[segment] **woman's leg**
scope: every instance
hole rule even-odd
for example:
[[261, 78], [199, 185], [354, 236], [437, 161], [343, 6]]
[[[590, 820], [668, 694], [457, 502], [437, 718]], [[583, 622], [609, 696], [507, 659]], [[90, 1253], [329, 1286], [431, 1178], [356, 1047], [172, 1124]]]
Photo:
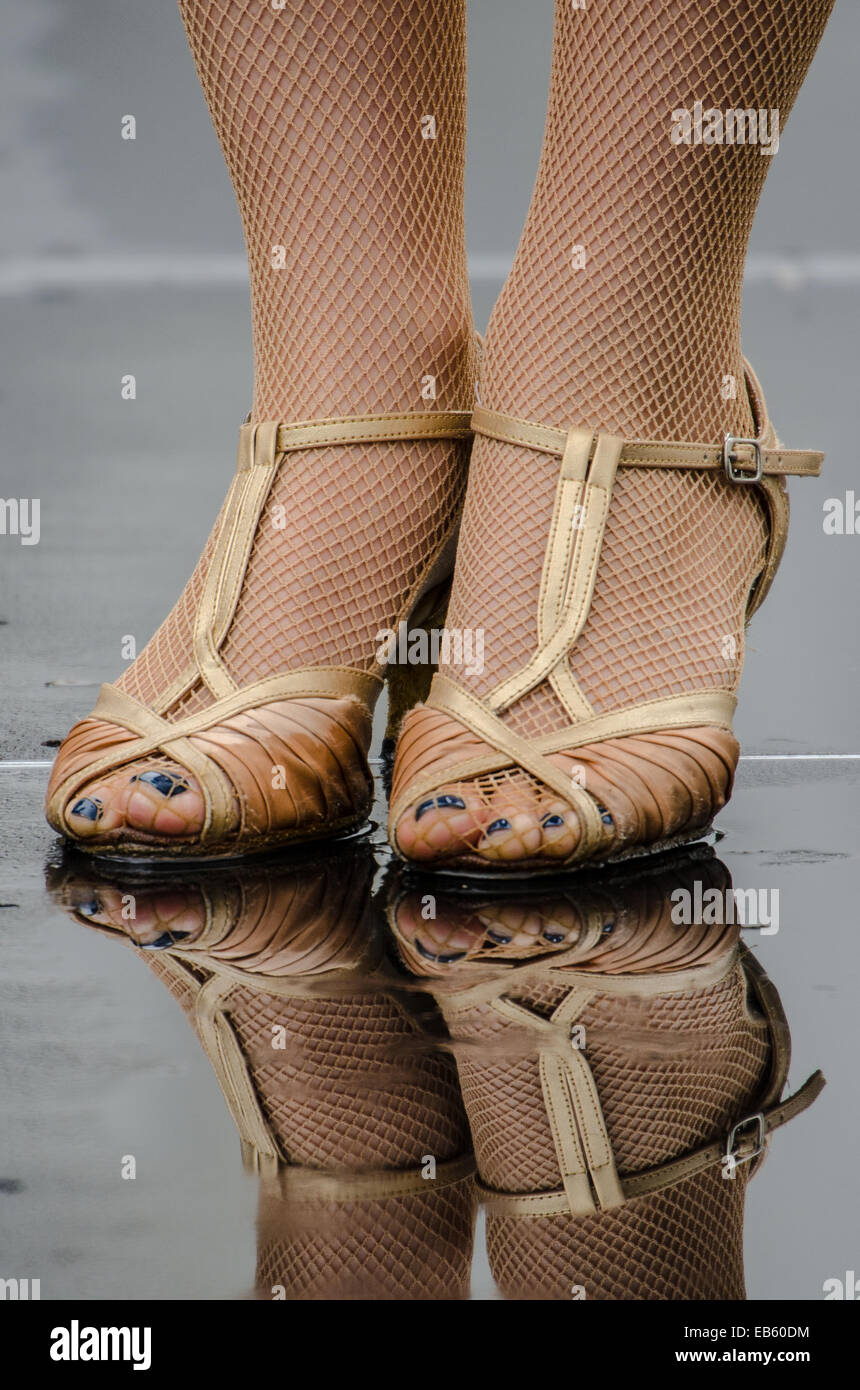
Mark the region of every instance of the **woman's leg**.
[[[490, 320], [482, 376], [482, 403], [490, 409], [564, 429], [577, 425], [636, 439], [722, 442], [725, 432], [749, 437], [754, 427], [744, 384], [740, 334], [741, 285], [750, 226], [773, 155], [776, 116], [784, 126], [829, 16], [833, 0], [603, 0], [579, 10], [558, 0], [548, 118], [536, 187], [515, 263]], [[591, 611], [570, 661], [571, 673], [595, 712], [692, 690], [736, 688], [743, 654], [742, 612], [750, 585], [763, 563], [767, 518], [753, 488], [731, 488], [719, 474], [619, 469]], [[480, 698], [524, 665], [537, 646], [535, 615], [558, 474], [557, 462], [508, 443], [476, 438], [449, 625], [485, 630], [485, 672], [467, 685]], [[493, 859], [562, 858], [573, 850], [581, 832], [575, 812], [548, 796], [534, 779], [508, 773], [465, 784], [439, 785], [401, 816], [396, 836], [403, 852], [426, 861], [469, 848]], [[651, 755], [593, 744], [576, 763], [576, 773], [608, 812], [603, 821], [619, 845], [647, 815], [656, 794]], [[721, 763], [719, 775], [690, 764], [683, 737], [670, 751], [674, 769], [658, 791], [679, 816], [692, 800], [721, 802], [714, 779], [730, 780], [738, 745], [726, 734], [727, 746], [701, 756]], [[755, 144], [684, 144], [681, 110], [689, 111], [692, 135], [699, 101], [703, 111], [756, 108], [768, 113]], [[507, 726], [527, 739], [565, 728], [571, 719], [546, 682], [505, 711]], [[418, 752], [431, 715], [414, 713], [402, 742], [395, 793], [429, 760]], [[453, 749], [458, 735], [437, 716], [432, 738]]]
[[[202, 85], [239, 202], [250, 265], [255, 379], [252, 419], [286, 422], [369, 413], [472, 409], [475, 367], [464, 246], [465, 0], [287, 0], [282, 8], [239, 0], [180, 0], [180, 8]], [[465, 445], [448, 441], [326, 448], [292, 455], [276, 479], [257, 533], [237, 609], [220, 655], [238, 686], [308, 665], [373, 666], [380, 629], [391, 626], [462, 498]], [[78, 794], [67, 820], [82, 839], [127, 826], [159, 834], [188, 836], [201, 828], [204, 803], [194, 780], [158, 756], [95, 781]], [[158, 703], [189, 662], [194, 617], [211, 549], [211, 541], [179, 603], [118, 685], [136, 700], [172, 718], [204, 707], [212, 698], [201, 682], [165, 712]]]

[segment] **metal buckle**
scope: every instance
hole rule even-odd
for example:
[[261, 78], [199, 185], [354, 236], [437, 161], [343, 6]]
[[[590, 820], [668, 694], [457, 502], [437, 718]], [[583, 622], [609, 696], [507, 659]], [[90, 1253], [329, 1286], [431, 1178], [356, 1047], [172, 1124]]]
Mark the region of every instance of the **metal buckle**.
[[[752, 484], [760, 482], [763, 475], [763, 462], [761, 445], [758, 440], [748, 438], [736, 437], [726, 434], [723, 446], [723, 462], [726, 475], [731, 483]], [[749, 471], [736, 467], [736, 450], [738, 445], [747, 446], [753, 450], [754, 473]]]
[[[731, 1160], [735, 1166], [753, 1160], [763, 1152], [766, 1139], [764, 1115], [760, 1112], [739, 1121], [731, 1130], [728, 1137], [726, 1151], [726, 1158]], [[743, 1136], [741, 1132], [753, 1125], [755, 1126], [754, 1137], [755, 1146], [752, 1152], [741, 1156], [737, 1151], [737, 1147]]]

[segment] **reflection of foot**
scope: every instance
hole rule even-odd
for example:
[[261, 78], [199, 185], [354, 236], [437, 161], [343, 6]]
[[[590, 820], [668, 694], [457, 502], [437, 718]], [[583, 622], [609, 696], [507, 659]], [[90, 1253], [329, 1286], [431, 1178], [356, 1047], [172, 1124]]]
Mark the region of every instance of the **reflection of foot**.
[[[454, 1063], [425, 1028], [433, 1020], [426, 996], [416, 994], [387, 961], [384, 934], [371, 900], [374, 860], [362, 852], [346, 852], [292, 869], [272, 863], [172, 877], [159, 883], [79, 865], [51, 873], [53, 897], [80, 921], [127, 937], [135, 946], [161, 945], [141, 956], [181, 1004], [210, 1060], [240, 1134], [245, 1163], [260, 1176], [257, 1293], [260, 1298], [466, 1298], [474, 1225], [471, 1145]], [[151, 933], [179, 922], [195, 926], [187, 937], [150, 943]], [[122, 916], [131, 900], [136, 920]]]
[[60, 895], [63, 907], [92, 926], [127, 935], [132, 944], [142, 949], [158, 950], [181, 944], [187, 949], [200, 936], [206, 921], [206, 904], [202, 898], [186, 888], [172, 888], [168, 886], [137, 888], [133, 895], [123, 891], [122, 887], [95, 879], [92, 875], [83, 875], [79, 878], [67, 880]]
[[[417, 973], [429, 973], [453, 1040], [487, 1213], [488, 1250], [495, 1278], [506, 1296], [527, 1298], [592, 1299], [722, 1299], [743, 1297], [743, 1205], [757, 1139], [756, 1121], [739, 1131], [733, 1177], [726, 1166], [727, 1136], [737, 1123], [760, 1111], [766, 1132], [811, 1103], [823, 1083], [816, 1075], [784, 1114], [778, 1106], [790, 1060], [787, 1026], [773, 986], [739, 941], [738, 927], [674, 924], [672, 893], [731, 889], [727, 870], [706, 853], [649, 873], [588, 877], [550, 892], [483, 897], [437, 894], [434, 921], [422, 921], [420, 891], [393, 889], [388, 913], [404, 960]], [[547, 941], [547, 923], [565, 930], [564, 942]], [[428, 964], [428, 943], [437, 947], [435, 962]]]
[[441, 886], [441, 881], [393, 888], [389, 919], [403, 962], [418, 975], [440, 976], [457, 988], [465, 981], [469, 967], [453, 968], [460, 961], [496, 963], [508, 971], [522, 961], [543, 961], [557, 969], [590, 970], [608, 974], [679, 970], [714, 960], [737, 938], [735, 929], [721, 924], [679, 929], [672, 918], [671, 892], [684, 883], [702, 882], [703, 890], [724, 888], [727, 873], [710, 848], [703, 846], [649, 861], [649, 868], [560, 878], [545, 886], [535, 884], [505, 891], [459, 893]]
[[[816, 473], [821, 456], [780, 449], [757, 381], [747, 373], [758, 446], [631, 442], [589, 430], [553, 430], [481, 409], [472, 417], [476, 438], [449, 622], [485, 630], [487, 673], [470, 683], [441, 667], [426, 705], [409, 714], [401, 736], [394, 776], [390, 834], [401, 857], [426, 867], [547, 870], [594, 859], [614, 859], [695, 839], [730, 797], [738, 752], [731, 725], [742, 661], [744, 622], [763, 600], [784, 545], [787, 523], [784, 473]], [[751, 484], [750, 457], [764, 469], [761, 482]]]

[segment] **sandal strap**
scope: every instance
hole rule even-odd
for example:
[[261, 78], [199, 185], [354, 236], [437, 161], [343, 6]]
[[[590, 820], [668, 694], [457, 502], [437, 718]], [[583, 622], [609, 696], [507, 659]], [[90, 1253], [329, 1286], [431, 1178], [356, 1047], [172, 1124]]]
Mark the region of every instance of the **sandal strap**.
[[[736, 1166], [751, 1161], [761, 1154], [764, 1142], [770, 1134], [810, 1107], [827, 1084], [822, 1072], [817, 1069], [800, 1089], [780, 1104], [744, 1117], [736, 1123], [724, 1138], [686, 1153], [681, 1157], [644, 1172], [620, 1177], [619, 1181], [624, 1202], [661, 1191], [723, 1163], [730, 1157]], [[487, 1188], [478, 1181], [475, 1188], [491, 1214], [524, 1217], [552, 1216], [561, 1214], [587, 1215], [603, 1209], [592, 1202], [589, 1212], [572, 1211], [566, 1191], [524, 1194], [508, 1194]]]
[[[819, 476], [824, 456], [821, 452], [768, 447], [765, 435], [754, 439], [726, 436], [722, 445], [684, 442], [623, 441], [617, 466], [679, 470], [688, 469], [725, 472], [731, 481], [737, 484], [748, 484], [762, 477]], [[523, 420], [481, 407], [472, 414], [472, 427], [474, 434], [523, 447], [558, 458], [563, 458], [573, 436], [581, 434], [579, 429], [565, 431]], [[750, 452], [746, 462], [737, 457], [738, 445]], [[754, 477], [756, 460], [762, 465]]]
[[466, 412], [416, 412], [312, 420], [291, 424], [269, 421], [246, 423], [240, 428], [238, 469], [225, 506], [224, 517], [209, 567], [194, 622], [193, 649], [197, 672], [215, 698], [223, 698], [238, 689], [219, 653], [235, 614], [260, 518], [285, 455], [295, 451], [338, 445], [424, 439], [464, 439], [470, 436], [470, 415]]
[[[626, 441], [611, 434], [575, 427], [565, 432], [480, 407], [472, 414], [473, 433], [529, 448], [561, 460], [541, 579], [536, 616], [537, 646], [531, 657], [479, 700], [448, 677], [436, 675], [426, 706], [453, 717], [489, 746], [487, 752], [444, 769], [445, 782], [460, 781], [516, 764], [564, 798], [580, 815], [584, 834], [569, 862], [588, 857], [603, 837], [595, 802], [549, 761], [550, 755], [603, 739], [705, 725], [731, 731], [735, 699], [729, 690], [719, 689], [656, 700], [603, 715], [597, 714], [573, 674], [568, 658], [588, 620], [618, 469], [626, 466], [715, 471], [723, 469], [733, 485], [754, 484], [768, 512], [768, 541], [763, 567], [752, 588], [747, 607], [747, 619], [761, 605], [774, 576], [785, 544], [788, 516], [785, 475], [817, 476], [823, 459], [821, 452], [783, 450], [777, 442], [760, 385], [745, 361], [746, 386], [757, 433], [755, 440], [726, 439], [722, 445]], [[547, 738], [526, 740], [513, 734], [501, 716], [531, 691], [547, 682], [571, 720], [568, 728]], [[412, 800], [431, 791], [438, 778], [428, 773], [406, 787], [392, 808], [392, 823]], [[751, 450], [752, 473], [736, 451], [744, 446]]]
[[117, 687], [104, 684], [90, 718], [112, 724], [138, 737], [111, 747], [101, 758], [82, 762], [52, 790], [51, 803], [58, 821], [66, 830], [64, 808], [84, 783], [159, 751], [183, 766], [198, 780], [204, 800], [205, 816], [200, 842], [223, 837], [234, 825], [233, 786], [224, 771], [192, 736], [202, 734], [219, 723], [256, 708], [286, 700], [357, 698], [371, 709], [383, 686], [380, 678], [353, 668], [341, 667], [305, 668], [268, 678], [223, 697], [204, 708], [171, 723]]
[[476, 1172], [476, 1162], [471, 1153], [437, 1163], [433, 1180], [428, 1180], [421, 1169], [331, 1170], [305, 1168], [292, 1165], [277, 1157], [273, 1159], [242, 1141], [242, 1159], [246, 1172], [260, 1177], [265, 1187], [283, 1200], [305, 1202], [351, 1203], [365, 1201], [381, 1201], [425, 1194], [473, 1180]]
[[[70, 834], [64, 811], [73, 791], [90, 779], [158, 751], [184, 766], [198, 780], [206, 806], [201, 844], [218, 839], [235, 829], [234, 789], [227, 775], [192, 737], [224, 719], [268, 703], [284, 700], [355, 697], [371, 711], [382, 688], [381, 678], [350, 667], [306, 668], [271, 677], [241, 690], [219, 654], [235, 614], [262, 513], [285, 456], [295, 451], [353, 444], [429, 440], [468, 440], [471, 436], [470, 411], [393, 413], [281, 423], [276, 421], [246, 422], [240, 427], [238, 466], [224, 509], [192, 625], [192, 659], [160, 697], [155, 709], [148, 709], [115, 687], [104, 686], [92, 717], [138, 736], [131, 740], [118, 740], [101, 759], [75, 768], [51, 793], [50, 808], [63, 833]], [[162, 716], [194, 683], [203, 682], [214, 701], [197, 714], [170, 722]]]
[[239, 455], [239, 471], [255, 466], [271, 466], [272, 455], [305, 449], [364, 443], [410, 441], [432, 439], [467, 439], [471, 433], [471, 417], [469, 412], [408, 412], [348, 417], [336, 417], [285, 424], [270, 422], [245, 423], [240, 428]]
[[664, 697], [603, 714], [593, 714], [559, 731], [527, 740], [518, 735], [484, 703], [447, 676], [436, 673], [425, 706], [453, 718], [486, 744], [486, 751], [446, 766], [442, 772], [431, 767], [403, 784], [392, 801], [390, 816], [393, 825], [412, 803], [435, 792], [442, 778], [446, 784], [467, 781], [515, 766], [522, 767], [568, 802], [581, 817], [583, 836], [567, 865], [587, 856], [599, 845], [602, 834], [599, 812], [592, 797], [550, 760], [553, 754], [566, 753], [591, 743], [628, 736], [707, 726], [731, 732], [736, 697], [726, 691], [716, 690]]
[[[580, 1217], [615, 1208], [632, 1199], [658, 1192], [731, 1160], [732, 1168], [760, 1158], [768, 1136], [811, 1105], [826, 1085], [820, 1069], [794, 1094], [780, 1101], [790, 1059], [786, 1020], [779, 998], [764, 970], [744, 946], [702, 970], [672, 975], [596, 978], [571, 975], [571, 988], [547, 1020], [506, 995], [481, 994], [481, 1003], [515, 1025], [536, 1034], [542, 1092], [563, 1184], [560, 1191], [508, 1194], [477, 1185], [479, 1194], [494, 1214], [532, 1217], [565, 1214]], [[644, 997], [681, 992], [694, 980], [697, 987], [705, 987], [739, 965], [755, 992], [768, 1025], [772, 1052], [770, 1073], [757, 1097], [758, 1109], [735, 1122], [726, 1136], [645, 1171], [627, 1175], [618, 1174], [594, 1074], [583, 1053], [570, 1043], [570, 1029], [590, 1002], [604, 993], [629, 993]]]

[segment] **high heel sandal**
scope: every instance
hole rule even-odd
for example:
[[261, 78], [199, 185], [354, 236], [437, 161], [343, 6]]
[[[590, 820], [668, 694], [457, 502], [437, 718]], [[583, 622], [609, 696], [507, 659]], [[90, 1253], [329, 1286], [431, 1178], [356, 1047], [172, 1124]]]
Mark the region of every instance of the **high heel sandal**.
[[[472, 416], [473, 433], [561, 461], [536, 617], [538, 646], [531, 658], [481, 700], [447, 674], [435, 675], [427, 703], [407, 716], [396, 755], [389, 832], [398, 857], [428, 868], [552, 872], [594, 860], [609, 861], [666, 849], [699, 837], [729, 797], [739, 750], [731, 729], [736, 697], [729, 684], [596, 712], [575, 679], [569, 658], [588, 621], [617, 469], [653, 468], [723, 474], [729, 487], [753, 487], [763, 501], [769, 528], [764, 562], [747, 596], [746, 622], [766, 597], [783, 553], [789, 524], [786, 476], [818, 476], [823, 454], [782, 449], [768, 417], [762, 390], [752, 370], [745, 363], [747, 388], [757, 431], [755, 439], [726, 437], [722, 445], [630, 441], [588, 429], [557, 430], [480, 408]], [[538, 823], [547, 854], [523, 855], [509, 862], [474, 852], [490, 818], [479, 819], [495, 790], [513, 773], [525, 776], [546, 813]], [[503, 715], [541, 685], [549, 687], [571, 721], [565, 728], [534, 738], [523, 737], [504, 721]], [[414, 806], [414, 825], [428, 808], [437, 806], [442, 787], [446, 811], [460, 817], [450, 850], [405, 850], [398, 837], [404, 814]], [[614, 792], [614, 816], [603, 803], [602, 787]], [[574, 767], [564, 767], [556, 759], [562, 754]]]
[[[74, 726], [60, 749], [48, 786], [46, 813], [52, 827], [87, 853], [132, 856], [213, 858], [260, 852], [305, 839], [347, 832], [361, 825], [371, 807], [373, 784], [367, 761], [374, 707], [383, 686], [383, 669], [377, 661], [369, 671], [342, 666], [303, 667], [238, 688], [219, 652], [236, 611], [257, 528], [277, 474], [292, 452], [330, 446], [470, 438], [469, 412], [425, 412], [321, 420], [283, 425], [275, 422], [246, 423], [240, 430], [238, 470], [226, 502], [194, 623], [192, 660], [160, 697], [156, 708], [147, 708], [113, 685], [104, 685], [92, 715]], [[170, 836], [124, 826], [82, 839], [69, 826], [68, 813], [83, 786], [124, 766], [155, 757], [189, 773], [198, 782], [206, 811], [200, 833]], [[452, 569], [457, 518], [409, 595], [402, 617], [407, 617]], [[397, 687], [402, 680], [418, 681], [419, 698], [430, 675], [392, 666], [386, 672], [395, 685], [394, 712], [398, 718], [410, 693]], [[182, 713], [181, 702], [197, 690], [210, 694], [213, 703]], [[167, 797], [183, 784], [182, 772], [149, 773], [163, 778]]]

